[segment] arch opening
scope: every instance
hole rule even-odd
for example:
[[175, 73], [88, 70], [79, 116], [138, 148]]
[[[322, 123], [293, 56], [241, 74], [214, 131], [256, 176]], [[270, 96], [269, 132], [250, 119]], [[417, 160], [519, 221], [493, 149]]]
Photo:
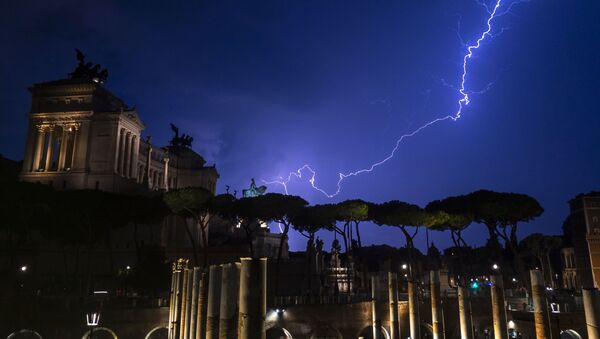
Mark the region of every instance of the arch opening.
[[270, 328], [266, 331], [266, 338], [269, 339], [293, 339], [293, 337], [290, 332], [286, 329], [282, 327], [275, 326]]
[[560, 333], [560, 339], [582, 339], [581, 335], [579, 335], [579, 333], [571, 329], [566, 329], [568, 330], [562, 330]]
[[[374, 326], [367, 326], [359, 333], [358, 338], [359, 339], [373, 339], [373, 334]], [[390, 337], [389, 333], [384, 326], [380, 326], [378, 330], [379, 336], [380, 338], [389, 339], [390, 339]]]
[[146, 334], [145, 339], [164, 339], [168, 338], [168, 328], [164, 326], [157, 326], [151, 330]]
[[[115, 332], [108, 328], [104, 327], [94, 327], [93, 330], [93, 339], [118, 339], [118, 338]], [[82, 337], [82, 339], [90, 339], [90, 335], [92, 331], [92, 330], [87, 330]]]
[[23, 329], [19, 330], [12, 333], [6, 338], [9, 339], [43, 339], [41, 335], [37, 332], [29, 329]]

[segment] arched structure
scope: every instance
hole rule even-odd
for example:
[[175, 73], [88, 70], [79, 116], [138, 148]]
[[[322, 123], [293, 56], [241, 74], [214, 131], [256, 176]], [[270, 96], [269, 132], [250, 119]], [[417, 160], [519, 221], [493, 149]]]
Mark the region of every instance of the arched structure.
[[336, 329], [330, 326], [321, 326], [314, 330], [310, 338], [313, 339], [341, 339], [343, 338], [340, 332]]
[[151, 330], [146, 334], [145, 339], [159, 339], [168, 338], [168, 328], [164, 326], [157, 326]]
[[29, 329], [23, 329], [19, 330], [12, 333], [6, 338], [9, 339], [43, 339], [41, 335], [37, 332]]
[[266, 338], [269, 339], [293, 339], [293, 337], [290, 332], [286, 329], [281, 327], [275, 326], [273, 326], [266, 331]]
[[[373, 326], [367, 326], [358, 334], [357, 338], [372, 339], [373, 337]], [[385, 327], [381, 326], [380, 326], [379, 330], [380, 336], [380, 338], [386, 339], [390, 339], [390, 336], [388, 332]]]
[[[115, 332], [108, 328], [102, 327], [97, 327], [93, 329], [94, 333], [94, 339], [99, 338], [96, 336], [100, 336], [102, 332], [106, 333], [110, 336], [112, 336], [112, 339], [118, 339], [118, 338]], [[90, 335], [91, 331], [89, 330], [82, 335], [82, 339], [90, 339]]]
[[560, 335], [560, 339], [582, 339], [581, 335], [575, 331], [571, 329], [569, 329], [561, 331]]
[[433, 336], [433, 328], [430, 324], [422, 322], [421, 325], [421, 335], [425, 337], [432, 338]]

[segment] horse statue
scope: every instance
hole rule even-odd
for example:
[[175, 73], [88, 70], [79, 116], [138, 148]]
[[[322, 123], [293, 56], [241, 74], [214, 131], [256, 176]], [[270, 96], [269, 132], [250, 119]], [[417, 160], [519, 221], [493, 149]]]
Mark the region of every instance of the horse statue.
[[267, 189], [267, 187], [263, 185], [258, 187], [257, 187], [254, 179], [251, 179], [250, 189], [244, 189], [242, 190], [242, 194], [244, 198], [255, 197], [263, 195]]

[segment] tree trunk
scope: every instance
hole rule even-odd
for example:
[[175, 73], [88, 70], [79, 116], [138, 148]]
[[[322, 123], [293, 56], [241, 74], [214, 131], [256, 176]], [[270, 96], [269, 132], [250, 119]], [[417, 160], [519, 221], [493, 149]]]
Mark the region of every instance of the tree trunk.
[[360, 247], [361, 249], [362, 245], [359, 229], [359, 222], [355, 222], [356, 233], [358, 242], [359, 249]]
[[203, 267], [206, 268], [208, 267], [208, 260], [209, 252], [208, 247], [207, 230], [207, 226], [202, 226], [201, 224], [201, 228], [203, 243]]
[[275, 295], [278, 295], [279, 287], [280, 262], [281, 260], [283, 248], [284, 243], [286, 238], [289, 231], [289, 224], [287, 223], [283, 223], [284, 225], [284, 229], [282, 233], [282, 236], [280, 240], [278, 251], [276, 266], [275, 279]]
[[194, 266], [198, 266], [198, 260], [196, 247], [196, 243], [194, 239], [188, 224], [187, 220], [184, 219], [185, 229], [191, 244], [193, 253], [194, 265]]

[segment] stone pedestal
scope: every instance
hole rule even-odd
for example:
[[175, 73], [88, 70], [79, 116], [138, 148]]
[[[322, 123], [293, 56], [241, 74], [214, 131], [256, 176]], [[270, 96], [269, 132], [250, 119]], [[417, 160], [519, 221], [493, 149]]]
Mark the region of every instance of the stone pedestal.
[[505, 302], [503, 284], [502, 276], [498, 274], [491, 276], [491, 291], [492, 313], [493, 321], [494, 339], [507, 339], [508, 337]]
[[237, 324], [236, 320], [238, 311], [239, 292], [240, 272], [241, 264], [237, 263], [228, 264], [224, 265], [223, 264], [220, 308], [219, 337], [221, 339], [237, 339]]
[[409, 312], [410, 332], [410, 338], [421, 338], [420, 333], [420, 319], [418, 297], [418, 286], [412, 279], [408, 281], [408, 296]]
[[469, 289], [459, 285], [457, 291], [459, 315], [461, 339], [473, 339], [473, 332], [471, 320], [471, 312], [470, 303], [468, 297]]
[[207, 314], [207, 320], [206, 339], [218, 339], [220, 311], [221, 290], [222, 280], [222, 266], [218, 265], [212, 265], [210, 267], [209, 280]]
[[431, 301], [432, 317], [433, 339], [443, 339], [443, 329], [442, 308], [441, 299], [440, 284], [440, 280], [439, 271], [435, 270], [436, 271], [430, 271], [430, 293]]
[[267, 258], [261, 258], [254, 259], [250, 258], [241, 258], [239, 308], [238, 329], [239, 339], [266, 339], [265, 323], [266, 311], [266, 282]]
[[390, 326], [390, 339], [399, 339], [400, 337], [399, 332], [400, 334], [398, 311], [398, 287], [397, 274], [392, 272], [388, 272], [388, 280], [389, 302]]
[[589, 339], [600, 339], [600, 291], [597, 289], [583, 289], [582, 291], [587, 331]]
[[542, 273], [538, 270], [530, 270], [531, 288], [534, 310], [534, 318], [536, 334], [536, 339], [551, 339], [552, 337], [550, 327], [549, 313], [546, 295], [544, 280]]

